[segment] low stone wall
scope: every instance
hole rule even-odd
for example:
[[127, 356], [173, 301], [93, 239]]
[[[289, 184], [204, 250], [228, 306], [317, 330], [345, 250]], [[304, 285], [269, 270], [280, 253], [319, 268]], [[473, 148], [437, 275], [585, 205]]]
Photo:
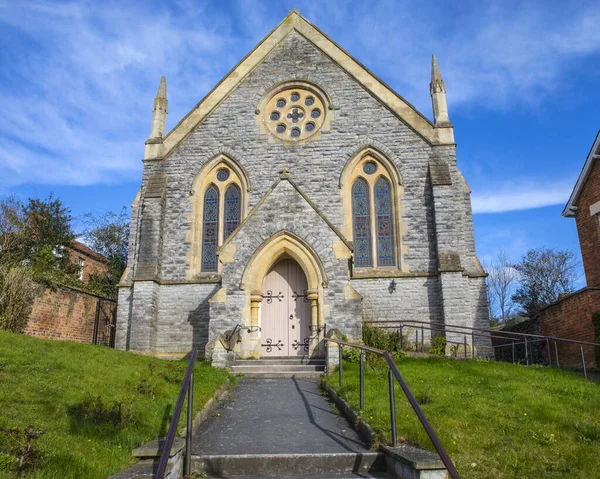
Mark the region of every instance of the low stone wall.
[[[541, 335], [552, 336], [590, 342], [595, 342], [595, 333], [592, 321], [592, 312], [600, 310], [600, 287], [587, 287], [568, 296], [563, 297], [540, 312]], [[561, 367], [582, 368], [581, 351], [579, 345], [557, 342], [559, 359]], [[595, 361], [594, 346], [583, 346], [587, 368], [600, 367]], [[554, 343], [551, 348], [554, 359]]]
[[68, 340], [84, 343], [92, 343], [94, 332], [97, 305], [99, 301], [113, 301], [83, 291], [63, 286], [49, 287], [38, 283], [38, 290], [33, 303], [33, 307], [25, 330], [25, 334], [47, 339]]

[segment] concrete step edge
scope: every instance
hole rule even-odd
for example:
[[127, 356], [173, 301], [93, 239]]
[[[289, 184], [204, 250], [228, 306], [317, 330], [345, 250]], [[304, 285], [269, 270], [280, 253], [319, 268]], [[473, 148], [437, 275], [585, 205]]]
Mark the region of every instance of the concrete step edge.
[[256, 477], [261, 475], [274, 477], [293, 476], [301, 472], [305, 476], [313, 475], [340, 474], [358, 472], [385, 472], [385, 461], [383, 453], [371, 452], [359, 452], [355, 453], [269, 454], [206, 455], [192, 455], [192, 471], [197, 472], [204, 472], [209, 475], [244, 476]]

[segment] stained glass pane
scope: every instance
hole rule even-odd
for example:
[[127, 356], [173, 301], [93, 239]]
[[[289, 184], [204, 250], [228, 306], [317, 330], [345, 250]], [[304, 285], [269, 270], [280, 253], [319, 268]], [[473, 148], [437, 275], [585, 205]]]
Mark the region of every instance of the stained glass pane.
[[215, 185], [211, 185], [207, 190], [204, 196], [203, 225], [202, 265], [201, 270], [205, 272], [217, 272], [217, 257], [216, 253], [217, 249], [218, 235], [219, 192]]
[[240, 223], [241, 211], [241, 192], [239, 188], [236, 184], [232, 184], [226, 189], [224, 200], [224, 240], [226, 240], [237, 227]]
[[369, 193], [369, 187], [365, 180], [358, 178], [354, 183], [352, 187], [352, 204], [353, 226], [354, 254], [354, 265], [357, 267], [372, 267], [371, 240], [370, 212]]
[[394, 246], [393, 235], [392, 212], [391, 189], [389, 181], [386, 178], [382, 177], [377, 180], [374, 189], [375, 212], [377, 224], [377, 260], [378, 266], [394, 266]]

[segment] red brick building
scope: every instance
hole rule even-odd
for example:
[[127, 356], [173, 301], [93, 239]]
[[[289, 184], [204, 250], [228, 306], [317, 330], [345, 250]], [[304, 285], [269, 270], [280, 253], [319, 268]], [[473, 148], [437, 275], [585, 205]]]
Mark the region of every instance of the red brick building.
[[[595, 342], [596, 334], [592, 321], [592, 313], [600, 310], [600, 131], [599, 131], [568, 202], [562, 214], [566, 217], [575, 218], [581, 250], [587, 286], [572, 294], [561, 298], [540, 312], [541, 334], [585, 341]], [[581, 364], [581, 357], [579, 347], [564, 345], [558, 349], [561, 364], [577, 366]], [[586, 361], [595, 366], [594, 347], [584, 347]]]
[[[105, 324], [112, 316], [116, 307], [116, 302], [75, 288], [64, 286], [59, 286], [52, 288], [40, 284], [24, 334], [48, 339], [69, 340], [85, 343], [92, 343], [95, 337], [100, 342], [106, 342], [103, 337], [111, 332], [106, 330]], [[107, 273], [109, 269], [109, 260], [78, 241], [74, 241], [71, 247], [65, 249], [71, 260], [80, 266], [79, 279], [86, 285], [92, 274]]]
[[89, 280], [91, 274], [106, 274], [109, 270], [109, 260], [102, 255], [96, 252], [81, 242], [73, 241], [71, 247], [66, 249], [70, 257], [71, 261], [80, 266], [79, 279], [86, 285]]

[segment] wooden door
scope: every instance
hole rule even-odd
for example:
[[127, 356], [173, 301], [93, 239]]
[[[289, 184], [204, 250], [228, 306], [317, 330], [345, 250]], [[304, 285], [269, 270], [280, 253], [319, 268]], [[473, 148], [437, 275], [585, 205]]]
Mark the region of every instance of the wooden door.
[[307, 299], [307, 281], [303, 270], [295, 260], [285, 259], [278, 262], [265, 277], [263, 289], [263, 300], [261, 304], [261, 356], [279, 356], [286, 357], [307, 355], [309, 350], [311, 302]]

